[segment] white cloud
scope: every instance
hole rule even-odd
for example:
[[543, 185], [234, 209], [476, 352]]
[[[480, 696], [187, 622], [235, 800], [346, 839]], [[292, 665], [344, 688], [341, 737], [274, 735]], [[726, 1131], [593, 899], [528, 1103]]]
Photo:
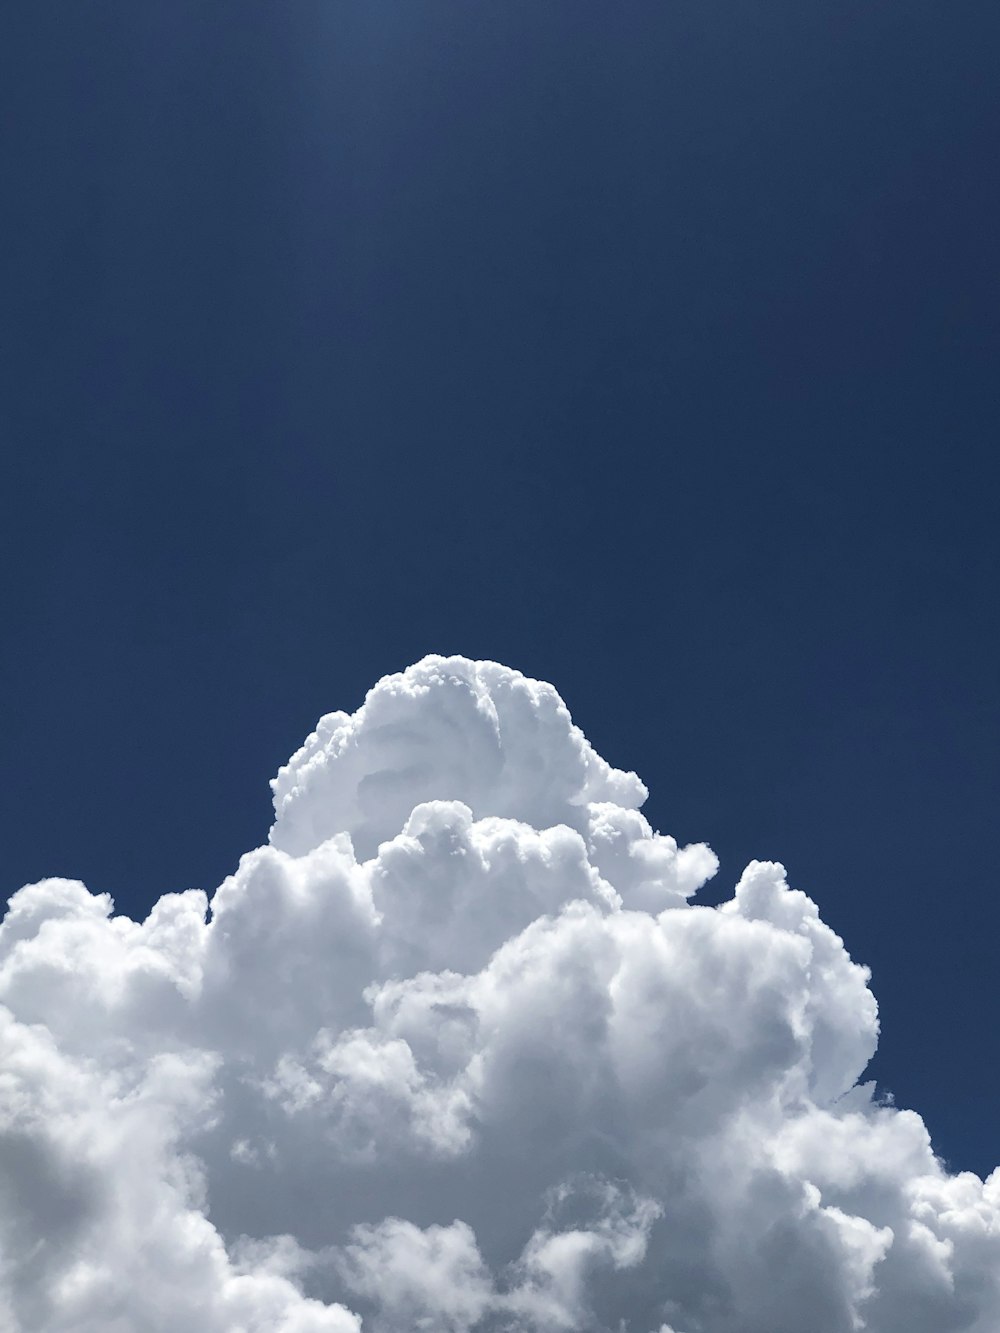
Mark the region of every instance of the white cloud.
[[643, 784], [596, 756], [552, 689], [493, 664], [432, 658], [378, 684], [356, 715], [329, 714], [277, 778], [270, 844], [248, 854], [208, 904], [198, 891], [165, 896], [141, 924], [113, 915], [110, 901], [69, 880], [48, 880], [15, 893], [0, 933], [0, 1327], [26, 1333], [263, 1330], [470, 1333], [602, 1329], [635, 1333], [947, 1333], [995, 1333], [1000, 1326], [1000, 1177], [950, 1176], [934, 1155], [919, 1115], [876, 1103], [860, 1080], [877, 1042], [877, 1013], [867, 978], [806, 896], [787, 887], [780, 865], [751, 864], [729, 902], [714, 910], [687, 902], [718, 865], [708, 847], [679, 848], [642, 819]]

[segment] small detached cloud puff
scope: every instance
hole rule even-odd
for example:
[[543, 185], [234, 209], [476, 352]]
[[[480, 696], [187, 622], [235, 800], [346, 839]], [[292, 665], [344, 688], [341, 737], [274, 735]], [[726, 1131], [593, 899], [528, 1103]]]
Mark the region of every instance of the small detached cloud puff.
[[247, 854], [210, 900], [199, 891], [166, 895], [139, 924], [75, 881], [49, 879], [16, 892], [0, 929], [0, 1325], [14, 1333], [359, 1333], [553, 1333], [558, 1330], [646, 1333], [995, 1333], [1000, 1326], [1000, 1176], [948, 1175], [918, 1114], [877, 1103], [861, 1079], [877, 1045], [877, 1010], [867, 979], [805, 894], [789, 888], [779, 864], [751, 863], [729, 902], [712, 909], [688, 901], [718, 867], [712, 851], [656, 834], [640, 813], [646, 788], [596, 755], [552, 687], [493, 663], [431, 657], [377, 684], [356, 714], [330, 713], [273, 782], [276, 818], [267, 844]]

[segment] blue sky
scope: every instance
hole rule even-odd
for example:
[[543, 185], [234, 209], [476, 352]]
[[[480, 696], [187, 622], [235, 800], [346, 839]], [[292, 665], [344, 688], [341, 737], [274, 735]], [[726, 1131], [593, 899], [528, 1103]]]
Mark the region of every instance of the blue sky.
[[168, 889], [215, 886], [270, 823], [267, 781], [325, 710], [356, 707], [376, 678], [433, 651], [494, 658], [555, 683], [600, 754], [646, 780], [650, 821], [682, 841], [708, 839], [723, 862], [706, 900], [726, 897], [748, 858], [777, 857], [873, 974], [884, 1027], [874, 1071], [902, 1104], [918, 1107], [950, 1163], [984, 1172], [996, 1163], [995, 815], [997, 790], [997, 176], [999, 11], [984, 3], [807, 4], [446, 2], [53, 4], [38, 0], [0, 16], [4, 207], [3, 507], [4, 881], [7, 890], [50, 873], [78, 876], [137, 915]]

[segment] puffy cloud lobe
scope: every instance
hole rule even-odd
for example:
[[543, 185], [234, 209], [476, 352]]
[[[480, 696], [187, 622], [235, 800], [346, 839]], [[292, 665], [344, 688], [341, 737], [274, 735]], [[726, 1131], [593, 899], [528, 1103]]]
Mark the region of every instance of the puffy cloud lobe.
[[396, 835], [415, 806], [433, 800], [462, 800], [478, 819], [490, 815], [516, 819], [540, 829], [563, 823], [578, 828], [590, 802], [610, 801], [626, 809], [638, 809], [648, 793], [635, 774], [615, 770], [593, 751], [554, 689], [493, 663], [429, 657], [408, 671], [384, 678], [353, 717], [337, 711], [322, 718], [315, 731], [273, 781], [276, 820], [269, 837], [273, 845], [298, 854], [340, 832], [350, 833], [360, 858], [374, 855], [379, 843]]
[[375, 687], [358, 713], [328, 715], [274, 782], [276, 820], [268, 845], [249, 853], [210, 901], [198, 891], [164, 896], [141, 924], [113, 914], [112, 904], [74, 881], [48, 880], [14, 894], [0, 933], [0, 1326], [14, 1330], [246, 1330], [488, 1333], [589, 1328], [650, 1333], [994, 1332], [1000, 1325], [1000, 1176], [948, 1175], [918, 1115], [876, 1102], [860, 1079], [877, 1043], [877, 1013], [866, 974], [778, 865], [752, 863], [723, 907], [688, 904], [718, 864], [710, 850], [655, 834], [639, 811], [646, 789], [596, 756], [553, 689], [494, 664], [432, 657]]

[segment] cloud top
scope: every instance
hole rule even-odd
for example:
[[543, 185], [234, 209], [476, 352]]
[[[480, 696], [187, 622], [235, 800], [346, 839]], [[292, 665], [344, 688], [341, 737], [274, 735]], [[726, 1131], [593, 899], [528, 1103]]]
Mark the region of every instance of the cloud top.
[[576, 828], [588, 803], [606, 801], [628, 810], [640, 808], [648, 793], [635, 774], [615, 770], [594, 752], [553, 687], [491, 662], [429, 656], [406, 671], [381, 679], [355, 714], [328, 713], [272, 783], [276, 819], [269, 838], [274, 846], [300, 855], [336, 833], [349, 833], [361, 859], [374, 854], [379, 844], [397, 834], [416, 805], [433, 800], [459, 800], [469, 806], [476, 818], [492, 815], [519, 820], [541, 828], [563, 823]]
[[167, 894], [141, 924], [113, 914], [112, 902], [71, 880], [47, 880], [15, 893], [0, 931], [0, 1327], [29, 1331], [163, 1330], [508, 1333], [586, 1330], [639, 1333], [943, 1333], [995, 1333], [1000, 1324], [1000, 1176], [950, 1175], [935, 1157], [918, 1114], [878, 1103], [860, 1079], [877, 1043], [878, 1018], [867, 975], [777, 864], [753, 862], [719, 909], [689, 903], [718, 864], [706, 845], [681, 848], [642, 818], [643, 785], [596, 755], [553, 689], [496, 664], [435, 656], [378, 683], [356, 714], [329, 713], [275, 779], [272, 833], [213, 894]]

